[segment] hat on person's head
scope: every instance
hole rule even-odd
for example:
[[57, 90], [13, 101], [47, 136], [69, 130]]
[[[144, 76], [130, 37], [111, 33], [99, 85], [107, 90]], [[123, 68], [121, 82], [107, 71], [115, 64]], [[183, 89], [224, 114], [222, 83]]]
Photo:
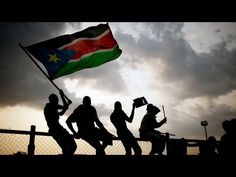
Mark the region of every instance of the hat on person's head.
[[155, 115], [160, 112], [160, 109], [158, 108], [159, 107], [153, 106], [152, 110], [153, 108], [153, 112]]
[[146, 109], [148, 112], [152, 111], [153, 107], [153, 104], [149, 103], [151, 104], [148, 104]]

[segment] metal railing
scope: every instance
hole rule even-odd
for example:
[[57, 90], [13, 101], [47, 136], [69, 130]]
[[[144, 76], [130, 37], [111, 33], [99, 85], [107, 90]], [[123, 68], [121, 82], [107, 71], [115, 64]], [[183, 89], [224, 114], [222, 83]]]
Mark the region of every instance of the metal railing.
[[[49, 133], [45, 132], [37, 132], [36, 127], [32, 124], [30, 131], [0, 129], [0, 155], [9, 155], [16, 154], [31, 155], [29, 156], [36, 155], [48, 155], [61, 154], [61, 150], [58, 144], [54, 140]], [[95, 155], [95, 149], [87, 143], [81, 139], [75, 139], [77, 145], [77, 149], [75, 155], [83, 154], [90, 155]], [[125, 153], [124, 147], [121, 143], [120, 139], [116, 137], [113, 142], [113, 146], [108, 146], [105, 151], [107, 155], [124, 155]], [[150, 141], [141, 139], [142, 138], [136, 138], [139, 144], [142, 149], [142, 155], [148, 155], [151, 149], [151, 145]], [[187, 147], [187, 155], [199, 155], [199, 146], [193, 147]], [[204, 140], [189, 139], [185, 139], [186, 142], [191, 143], [196, 143], [204, 141]], [[168, 154], [165, 148], [164, 155]], [[171, 140], [179, 140], [177, 139], [168, 139]]]

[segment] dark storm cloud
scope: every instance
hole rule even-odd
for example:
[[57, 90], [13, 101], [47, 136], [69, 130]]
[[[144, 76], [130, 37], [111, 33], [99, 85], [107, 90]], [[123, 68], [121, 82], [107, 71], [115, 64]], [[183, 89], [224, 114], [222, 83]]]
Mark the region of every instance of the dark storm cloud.
[[[120, 44], [128, 47], [128, 51], [132, 54], [131, 60], [135, 63], [140, 64], [144, 59], [148, 61], [150, 58], [160, 60], [165, 65], [165, 69], [161, 72], [161, 78], [163, 83], [162, 89], [170, 91], [176, 97], [183, 98], [181, 99], [203, 96], [208, 96], [213, 97], [222, 95], [228, 93], [236, 88], [236, 49], [228, 50], [227, 45], [230, 41], [225, 40], [217, 44], [211, 48], [210, 53], [198, 53], [194, 51], [187, 40], [183, 36], [182, 29], [184, 24], [180, 23], [146, 23], [146, 28], [150, 28], [154, 37], [151, 38], [143, 33], [140, 33], [139, 39], [135, 40], [131, 35], [127, 34], [119, 33], [117, 38], [124, 44]], [[154, 65], [150, 65], [154, 70], [158, 67]], [[164, 88], [166, 83], [172, 86]], [[172, 85], [179, 88], [178, 90], [173, 89]]]
[[208, 132], [209, 136], [214, 135], [218, 136], [218, 137], [222, 136], [224, 132], [222, 126], [222, 122], [225, 120], [231, 120], [232, 118], [236, 118], [236, 110], [224, 104], [219, 104], [221, 105], [213, 105], [212, 109], [206, 110], [208, 111], [203, 111], [201, 116], [203, 121], [206, 117], [208, 121]]
[[49, 93], [56, 91], [51, 84], [45, 77], [41, 72], [18, 45], [20, 43], [25, 46], [57, 36], [61, 34], [64, 30], [65, 24], [63, 23], [0, 23], [1, 30], [0, 31], [0, 39], [1, 43], [0, 46], [1, 50], [0, 57], [0, 68], [1, 66], [0, 75], [1, 82], [0, 91], [1, 94], [0, 99], [0, 106], [3, 107], [4, 106], [22, 104], [34, 106], [41, 106], [47, 97]]
[[[194, 116], [187, 114], [182, 113], [181, 115], [176, 115], [172, 117], [169, 117], [168, 124], [173, 125], [175, 126], [171, 127], [171, 131], [179, 137], [182, 137], [203, 139], [205, 138], [205, 134], [204, 129], [201, 125], [201, 121], [205, 120], [208, 122], [207, 131], [208, 136], [214, 136], [218, 139], [222, 136], [224, 132], [222, 126], [222, 122], [225, 120], [229, 120], [236, 116], [236, 110], [235, 110], [228, 106], [224, 104], [216, 104], [212, 103], [212, 105], [206, 109], [206, 108], [200, 105], [196, 106], [190, 111], [195, 112], [199, 114]], [[177, 120], [176, 117], [180, 117]]]
[[[179, 23], [174, 23], [170, 24], [164, 23], [146, 23], [145, 26], [147, 30], [141, 31], [137, 39], [131, 34], [123, 33], [119, 32], [117, 35], [121, 45], [127, 47], [127, 53], [129, 52], [130, 56], [128, 62], [133, 63], [133, 67], [140, 66], [143, 61], [150, 63], [150, 67], [154, 72], [158, 70], [159, 66], [152, 62], [155, 60], [159, 60], [164, 66], [161, 71], [156, 72], [156, 76], [153, 76], [152, 87], [153, 90], [158, 90], [164, 94], [168, 94], [167, 98], [172, 98], [172, 102], [177, 103], [171, 105], [174, 107], [181, 103], [184, 99], [190, 99], [198, 97], [207, 97], [210, 101], [219, 96], [227, 94], [236, 89], [236, 48], [228, 50], [227, 46], [229, 46], [235, 38], [233, 35], [229, 35], [220, 42], [211, 47], [209, 53], [199, 53], [192, 48], [188, 40], [184, 38], [184, 34], [182, 32], [183, 24]], [[198, 106], [195, 106], [194, 110], [190, 111], [196, 114], [186, 113], [182, 110], [180, 111], [170, 108], [168, 124], [171, 126], [170, 132], [175, 134], [179, 137], [196, 138], [204, 139], [205, 137], [203, 128], [200, 123], [203, 119], [208, 121], [208, 131], [209, 135], [214, 135], [219, 137], [223, 134], [223, 130], [221, 126], [222, 121], [236, 115], [236, 110], [224, 104], [213, 104], [208, 109], [204, 108], [205, 104], [200, 102]], [[152, 37], [146, 33], [149, 29], [152, 33]], [[136, 29], [137, 25], [133, 28]]]
[[215, 33], [220, 33], [222, 31], [219, 29], [215, 29]]

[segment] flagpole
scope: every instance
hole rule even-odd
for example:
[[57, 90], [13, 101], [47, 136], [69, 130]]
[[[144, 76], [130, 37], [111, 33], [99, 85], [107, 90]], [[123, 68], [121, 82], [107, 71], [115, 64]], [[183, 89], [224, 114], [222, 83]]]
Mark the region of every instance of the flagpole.
[[162, 104], [163, 113], [164, 117], [166, 117], [165, 114], [164, 104], [163, 106]]
[[163, 104], [162, 107], [164, 118], [166, 118], [164, 106]]
[[[19, 43], [18, 42], [19, 45], [23, 50], [29, 57], [40, 70], [48, 79], [58, 90], [59, 92], [61, 90], [51, 79], [39, 65], [32, 57], [25, 48], [24, 46], [23, 46]], [[68, 100], [71, 100], [65, 95], [64, 93], [64, 97]]]

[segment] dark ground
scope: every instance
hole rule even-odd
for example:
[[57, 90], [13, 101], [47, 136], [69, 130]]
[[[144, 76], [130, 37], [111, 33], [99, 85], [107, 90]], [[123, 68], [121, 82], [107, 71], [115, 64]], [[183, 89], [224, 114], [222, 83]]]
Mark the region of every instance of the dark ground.
[[92, 155], [77, 155], [70, 157], [64, 157], [60, 155], [36, 155], [31, 157], [26, 155], [2, 155], [0, 158], [1, 169], [3, 174], [15, 174], [22, 176], [37, 176], [41, 175], [52, 176], [84, 176], [122, 176], [124, 177], [132, 175], [143, 176], [177, 176], [206, 176], [207, 174], [211, 175], [225, 175], [234, 173], [234, 162], [231, 160], [221, 159], [217, 157], [210, 159], [203, 158], [198, 156], [189, 156], [182, 158], [163, 156], [148, 156], [134, 157], [136, 156], [127, 157], [123, 155], [109, 155], [105, 157], [99, 157]]

